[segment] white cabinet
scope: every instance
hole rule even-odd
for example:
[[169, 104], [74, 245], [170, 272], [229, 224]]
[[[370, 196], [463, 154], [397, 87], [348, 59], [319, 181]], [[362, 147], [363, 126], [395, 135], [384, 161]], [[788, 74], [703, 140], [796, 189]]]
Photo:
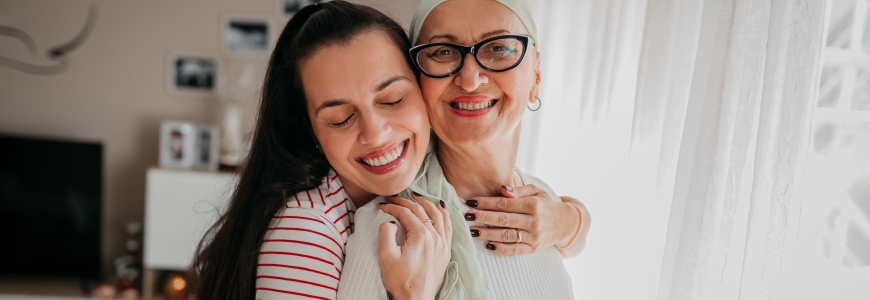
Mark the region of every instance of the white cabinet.
[[154, 270], [185, 270], [190, 267], [198, 244], [207, 230], [216, 220], [220, 212], [224, 211], [238, 181], [238, 176], [233, 173], [224, 173], [189, 170], [150, 168], [147, 173], [144, 232], [143, 264], [145, 269], [143, 284], [144, 299], [150, 299], [149, 295], [154, 283]]

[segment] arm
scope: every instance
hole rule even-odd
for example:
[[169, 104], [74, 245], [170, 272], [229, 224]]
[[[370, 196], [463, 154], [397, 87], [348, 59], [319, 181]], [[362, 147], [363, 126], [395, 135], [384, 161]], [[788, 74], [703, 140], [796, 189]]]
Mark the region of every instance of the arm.
[[307, 208], [287, 208], [283, 215], [277, 216], [278, 222], [268, 230], [258, 259], [256, 283], [256, 299], [307, 299], [318, 298], [335, 299], [344, 257], [343, 253], [344, 239], [335, 226], [323, 215]]
[[568, 196], [562, 196], [561, 201], [565, 203], [570, 203], [576, 206], [575, 210], [578, 214], [580, 223], [576, 231], [573, 241], [570, 240], [562, 244], [556, 244], [557, 246], [565, 246], [559, 249], [564, 259], [565, 258], [572, 258], [578, 256], [583, 250], [585, 248], [586, 240], [591, 224], [592, 220], [591, 216], [583, 203], [578, 200]]

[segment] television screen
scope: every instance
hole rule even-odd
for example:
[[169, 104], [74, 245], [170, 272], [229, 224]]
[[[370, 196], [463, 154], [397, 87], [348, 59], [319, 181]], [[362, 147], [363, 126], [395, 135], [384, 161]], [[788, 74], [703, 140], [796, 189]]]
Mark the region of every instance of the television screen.
[[102, 155], [103, 149], [101, 144], [17, 137], [0, 135], [0, 242], [0, 275], [66, 276], [95, 279], [99, 277], [100, 263], [101, 209], [102, 189]]

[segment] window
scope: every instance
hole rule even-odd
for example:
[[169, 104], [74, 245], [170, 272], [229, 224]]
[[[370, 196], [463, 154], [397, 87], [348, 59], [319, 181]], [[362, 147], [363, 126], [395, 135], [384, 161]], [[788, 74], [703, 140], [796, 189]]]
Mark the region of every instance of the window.
[[[867, 0], [830, 0], [828, 7], [827, 27], [825, 41], [826, 45], [822, 53], [822, 71], [817, 101], [813, 112], [812, 143], [807, 166], [804, 204], [802, 210], [800, 240], [802, 252], [798, 260], [804, 269], [799, 274], [794, 286], [807, 292], [798, 294], [810, 299], [820, 295], [813, 295], [814, 291], [826, 291], [824, 298], [851, 299], [866, 294], [866, 283], [870, 281], [870, 26]], [[840, 298], [829, 292], [842, 293]]]

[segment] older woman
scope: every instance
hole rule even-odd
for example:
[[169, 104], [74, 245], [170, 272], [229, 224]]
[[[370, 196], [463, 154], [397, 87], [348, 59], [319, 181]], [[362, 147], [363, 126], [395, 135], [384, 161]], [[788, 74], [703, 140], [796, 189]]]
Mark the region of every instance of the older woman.
[[[451, 258], [438, 299], [573, 299], [570, 280], [563, 264], [563, 258], [577, 255], [583, 248], [585, 234], [589, 227], [588, 214], [580, 202], [553, 201], [552, 195], [557, 195], [544, 182], [515, 168], [522, 116], [526, 108], [537, 110], [541, 103], [537, 97], [540, 80], [540, 59], [535, 40], [536, 30], [526, 3], [522, 0], [422, 0], [412, 21], [411, 40], [416, 46], [409, 51], [421, 74], [420, 83], [432, 127], [438, 137], [412, 185], [400, 195], [410, 199], [411, 193], [420, 194], [431, 201], [447, 203], [454, 229]], [[373, 204], [360, 208], [356, 216], [357, 232], [349, 239], [346, 263], [339, 289], [339, 298], [373, 299], [387, 297], [380, 276], [358, 276], [378, 271], [376, 244], [372, 241], [378, 225], [392, 220]], [[381, 238], [396, 233], [388, 226], [381, 226]]]

